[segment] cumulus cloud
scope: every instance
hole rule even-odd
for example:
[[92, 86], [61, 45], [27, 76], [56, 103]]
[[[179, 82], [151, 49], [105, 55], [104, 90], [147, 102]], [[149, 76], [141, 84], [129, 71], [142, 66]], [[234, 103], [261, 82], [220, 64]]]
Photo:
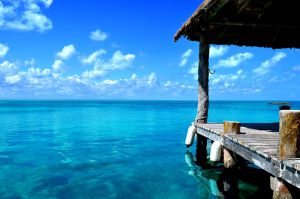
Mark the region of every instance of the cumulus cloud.
[[54, 0], [41, 0], [39, 1], [43, 2], [46, 7], [50, 7], [53, 1]]
[[188, 72], [190, 74], [194, 75], [194, 79], [197, 80], [198, 78], [198, 64], [199, 66], [198, 62], [194, 62], [191, 66], [191, 67]]
[[114, 85], [118, 83], [118, 80], [111, 80], [108, 79], [101, 82], [104, 84], [109, 85]]
[[[161, 96], [172, 95], [176, 95], [195, 90], [194, 86], [169, 81], [161, 82], [155, 72], [141, 77], [134, 73], [129, 78], [109, 79], [104, 79], [102, 74], [106, 72], [99, 69], [88, 71], [81, 75], [75, 74], [71, 75], [63, 74], [58, 74], [56, 70], [60, 69], [60, 67], [53, 66], [57, 64], [60, 66], [61, 60], [55, 60], [52, 68], [47, 68], [31, 67], [25, 70], [24, 70], [15, 63], [7, 61], [0, 63], [0, 83], [2, 91], [0, 96], [9, 96], [14, 93], [12, 91], [19, 93], [29, 93], [29, 97], [64, 97], [62, 98], [71, 97], [71, 98], [88, 96], [98, 98], [140, 98], [147, 96], [147, 98], [156, 97], [156, 94], [161, 94]], [[117, 54], [108, 61], [115, 62], [130, 60], [130, 56]]]
[[83, 64], [94, 64], [100, 61], [99, 57], [104, 54], [106, 53], [106, 51], [102, 49], [100, 49], [96, 51], [89, 55], [90, 56], [84, 57], [82, 58], [81, 61]]
[[106, 60], [100, 56], [106, 53], [106, 51], [102, 49], [101, 49], [94, 52], [88, 56], [81, 59], [81, 64], [86, 64], [93, 65], [93, 69], [89, 70], [86, 71], [82, 73], [82, 77], [87, 78], [98, 78], [102, 77], [110, 71], [118, 70], [122, 70], [130, 67], [135, 59], [135, 55], [133, 54], [124, 54], [120, 51], [119, 50], [113, 53], [112, 57], [108, 60]]
[[179, 66], [182, 67], [186, 65], [188, 61], [188, 59], [192, 54], [192, 49], [188, 49], [187, 51], [182, 54], [181, 59]]
[[66, 60], [73, 56], [75, 54], [76, 50], [74, 46], [74, 45], [71, 44], [69, 45], [64, 46], [62, 50], [57, 53], [56, 56], [61, 59]]
[[215, 91], [221, 93], [226, 93], [230, 92], [231, 93], [244, 93], [249, 92], [253, 93], [253, 89], [258, 89], [257, 86], [253, 85], [248, 85], [247, 78], [247, 73], [240, 69], [241, 70], [237, 70], [235, 73], [221, 74], [214, 74], [210, 76], [210, 88]]
[[42, 13], [42, 8], [48, 8], [52, 5], [52, 0], [16, 0], [12, 1], [0, 1], [0, 29], [9, 29], [27, 31], [35, 30], [41, 32], [47, 30], [52, 29], [52, 23], [50, 19]]
[[215, 74], [211, 76], [211, 83], [212, 85], [216, 85], [220, 84], [225, 86], [223, 87], [227, 87], [235, 85], [235, 82], [239, 80], [247, 78], [246, 77], [246, 75], [245, 75], [243, 70], [238, 70], [236, 73], [232, 74], [221, 74], [219, 75]]
[[21, 80], [21, 76], [17, 74], [17, 75], [10, 76], [6, 76], [5, 78], [5, 82], [8, 84], [13, 84], [17, 83]]
[[14, 63], [7, 61], [5, 61], [1, 63], [0, 66], [0, 72], [4, 74], [9, 74], [7, 75], [15, 74], [18, 69], [17, 65]]
[[55, 60], [52, 66], [53, 71], [57, 72], [62, 70], [62, 68], [64, 64], [62, 60]]
[[253, 68], [253, 73], [257, 76], [262, 76], [270, 72], [270, 68], [275, 65], [279, 62], [284, 58], [286, 57], [286, 54], [282, 52], [277, 52], [272, 58], [265, 61], [258, 67], [254, 69]]
[[90, 70], [83, 72], [81, 76], [86, 79], [95, 79], [100, 78], [106, 74], [107, 72], [98, 68], [95, 68], [95, 67], [91, 70]]
[[219, 62], [212, 67], [215, 68], [222, 68], [220, 67], [228, 68], [235, 67], [239, 66], [239, 65], [247, 60], [251, 59], [253, 56], [253, 54], [249, 52], [244, 52], [246, 53], [239, 53], [232, 56], [226, 59], [219, 60]]
[[101, 49], [92, 53], [88, 56], [81, 59], [82, 64], [92, 65], [91, 69], [87, 70], [80, 74], [71, 74], [64, 73], [63, 69], [64, 61], [62, 58], [68, 59], [71, 54], [66, 45], [58, 54], [52, 65], [47, 68], [37, 67], [34, 59], [14, 62], [6, 61], [0, 62], [0, 97], [14, 96], [25, 97], [21, 94], [27, 93], [27, 97], [33, 98], [38, 97], [38, 98], [67, 97], [74, 98], [81, 97], [85, 98], [87, 95], [92, 98], [131, 98], [129, 99], [138, 98], [148, 99], [159, 98], [164, 98], [171, 95], [178, 95], [186, 92], [195, 91], [195, 87], [187, 84], [183, 84], [167, 80], [163, 82], [159, 80], [158, 75], [154, 72], [140, 77], [134, 73], [128, 78], [108, 79], [106, 75], [111, 71], [118, 70], [122, 70], [131, 67], [135, 58], [135, 54], [123, 53], [119, 50], [112, 53], [111, 57], [101, 57], [107, 52]]
[[7, 45], [3, 44], [0, 43], [0, 58], [6, 57], [5, 56], [8, 52], [9, 51], [9, 47]]
[[135, 58], [135, 55], [133, 54], [124, 54], [120, 51], [116, 51], [113, 55], [109, 62], [104, 68], [107, 70], [111, 70], [124, 69], [130, 67]]
[[229, 47], [225, 46], [211, 46], [210, 49], [209, 57], [211, 58], [220, 57], [227, 53], [229, 49]]
[[104, 32], [99, 29], [96, 30], [92, 32], [91, 31], [90, 38], [91, 40], [98, 41], [105, 41], [107, 39], [108, 35], [108, 34]]

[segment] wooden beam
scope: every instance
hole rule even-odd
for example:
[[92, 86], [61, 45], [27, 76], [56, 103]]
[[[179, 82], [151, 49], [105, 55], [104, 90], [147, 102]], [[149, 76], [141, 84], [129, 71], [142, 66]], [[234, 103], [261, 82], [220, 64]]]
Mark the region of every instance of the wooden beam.
[[209, 25], [226, 26], [234, 26], [249, 27], [268, 28], [278, 28], [283, 29], [281, 28], [288, 29], [293, 29], [300, 30], [300, 27], [298, 26], [292, 26], [280, 24], [264, 24], [250, 23], [234, 22], [227, 21], [223, 22], [210, 22]]

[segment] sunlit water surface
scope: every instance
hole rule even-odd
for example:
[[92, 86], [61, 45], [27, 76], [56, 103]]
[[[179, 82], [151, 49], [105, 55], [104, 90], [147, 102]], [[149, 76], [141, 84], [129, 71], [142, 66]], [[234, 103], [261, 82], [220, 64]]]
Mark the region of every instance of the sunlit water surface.
[[[0, 198], [128, 198], [181, 198], [216, 198], [216, 185], [221, 171], [219, 168], [207, 170], [202, 170], [194, 165], [188, 164], [184, 142], [187, 128], [195, 116], [197, 103], [190, 101], [0, 101]], [[278, 122], [278, 106], [271, 105], [266, 102], [213, 101], [210, 105], [209, 122], [221, 122], [225, 120], [236, 120], [244, 122]], [[247, 183], [240, 182], [238, 195], [251, 196], [259, 193], [259, 188]], [[294, 101], [291, 107], [300, 109], [300, 104]], [[195, 148], [189, 150], [194, 153]]]

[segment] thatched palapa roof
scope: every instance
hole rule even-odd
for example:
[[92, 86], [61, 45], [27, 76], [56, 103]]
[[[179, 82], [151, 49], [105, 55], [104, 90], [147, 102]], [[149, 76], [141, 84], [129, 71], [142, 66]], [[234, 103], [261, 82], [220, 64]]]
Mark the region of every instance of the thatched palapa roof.
[[277, 48], [300, 48], [300, 0], [216, 0], [205, 0], [174, 36], [174, 40], [176, 41], [183, 36], [192, 41], [199, 41], [200, 35], [205, 35], [210, 44], [215, 44], [247, 46], [253, 46]]

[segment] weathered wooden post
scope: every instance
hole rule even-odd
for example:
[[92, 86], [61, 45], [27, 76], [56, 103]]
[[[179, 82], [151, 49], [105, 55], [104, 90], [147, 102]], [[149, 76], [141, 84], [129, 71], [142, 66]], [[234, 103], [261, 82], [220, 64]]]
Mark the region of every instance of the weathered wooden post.
[[[224, 168], [225, 166], [224, 174], [226, 177], [223, 182], [224, 193], [225, 197], [227, 194], [229, 198], [237, 198], [237, 195], [236, 195], [238, 187], [238, 179], [239, 173], [237, 167], [237, 162], [235, 154], [228, 149], [224, 147], [223, 148], [223, 158]], [[224, 121], [224, 130], [223, 135], [235, 135], [240, 133], [240, 124], [239, 122], [231, 121]]]
[[[278, 160], [284, 160], [290, 158], [300, 158], [300, 110], [281, 110], [279, 114], [280, 114], [279, 140], [278, 153]], [[292, 198], [292, 191], [286, 183], [278, 179], [271, 177], [271, 187], [273, 191], [273, 198], [275, 199], [288, 198]]]
[[240, 133], [240, 122], [230, 121], [224, 121], [224, 134], [235, 134], [235, 135]]
[[300, 156], [300, 110], [284, 110], [280, 111], [280, 121], [279, 138], [278, 157], [281, 161], [282, 160], [289, 158], [299, 158]]
[[[199, 56], [198, 77], [198, 106], [196, 120], [197, 123], [207, 123], [208, 112], [209, 100], [209, 89], [208, 85], [209, 69], [208, 70], [209, 62], [209, 43], [205, 35], [200, 35]], [[201, 165], [205, 164], [207, 160], [207, 138], [201, 135], [197, 135], [197, 147], [196, 151], [197, 163]]]
[[[239, 122], [231, 121], [224, 121], [224, 135], [229, 134], [239, 134], [240, 132], [240, 124]], [[223, 161], [224, 163], [224, 167], [227, 168], [232, 168], [236, 166], [236, 161], [234, 157], [234, 154], [230, 151], [224, 147], [223, 151], [224, 157]]]

